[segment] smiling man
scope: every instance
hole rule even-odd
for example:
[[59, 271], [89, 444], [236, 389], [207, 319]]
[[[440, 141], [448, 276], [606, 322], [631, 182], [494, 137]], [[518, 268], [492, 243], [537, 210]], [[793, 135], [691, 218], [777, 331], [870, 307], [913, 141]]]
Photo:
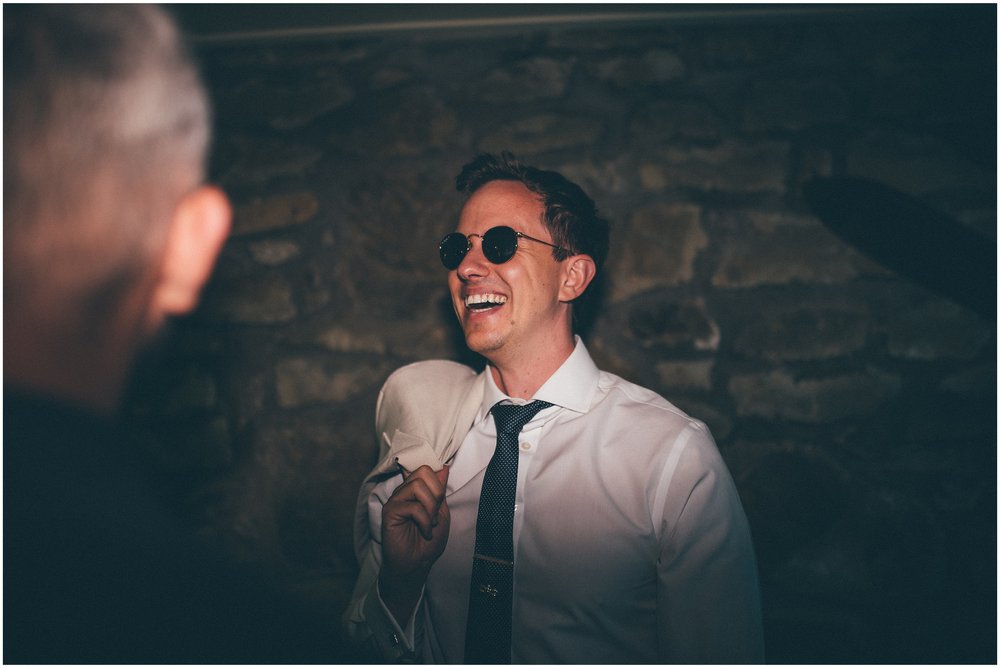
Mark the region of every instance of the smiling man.
[[[470, 349], [484, 356], [489, 364], [479, 376], [453, 369], [440, 362], [416, 363], [391, 376], [379, 398], [379, 426], [390, 449], [359, 497], [361, 577], [346, 617], [349, 633], [378, 659], [457, 663], [746, 663], [764, 659], [756, 566], [747, 524], [735, 487], [707, 428], [655, 393], [597, 368], [574, 329], [574, 311], [588, 300], [607, 253], [609, 228], [586, 193], [557, 173], [529, 167], [504, 154], [479, 156], [458, 174], [457, 188], [468, 195], [456, 228], [438, 246], [455, 311]], [[424, 406], [430, 422], [440, 413], [457, 422], [451, 442], [443, 447], [432, 442], [439, 459], [411, 459], [399, 445], [402, 428], [384, 415], [409, 402], [418, 417], [403, 426], [412, 433]]]

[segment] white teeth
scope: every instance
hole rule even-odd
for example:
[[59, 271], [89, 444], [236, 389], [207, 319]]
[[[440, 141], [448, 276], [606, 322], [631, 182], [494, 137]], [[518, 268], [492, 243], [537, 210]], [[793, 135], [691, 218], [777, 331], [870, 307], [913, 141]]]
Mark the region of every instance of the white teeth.
[[468, 295], [465, 300], [465, 305], [469, 307], [482, 304], [495, 305], [503, 304], [507, 301], [507, 297], [502, 295], [488, 293], [484, 294]]

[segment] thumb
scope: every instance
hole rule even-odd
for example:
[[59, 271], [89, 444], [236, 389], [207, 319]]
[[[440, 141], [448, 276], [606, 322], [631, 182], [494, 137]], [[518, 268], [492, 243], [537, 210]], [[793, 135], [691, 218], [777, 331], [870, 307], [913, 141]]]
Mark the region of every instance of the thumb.
[[435, 474], [442, 485], [446, 485], [449, 476], [450, 470], [450, 466], [446, 464], [443, 468], [435, 472]]

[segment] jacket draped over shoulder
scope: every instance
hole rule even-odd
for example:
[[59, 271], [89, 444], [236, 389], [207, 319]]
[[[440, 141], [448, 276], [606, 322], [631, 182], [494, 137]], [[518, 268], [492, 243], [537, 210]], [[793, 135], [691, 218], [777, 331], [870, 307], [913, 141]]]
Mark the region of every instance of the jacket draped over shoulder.
[[379, 603], [376, 588], [381, 560], [379, 538], [371, 534], [368, 498], [378, 482], [400, 473], [400, 468], [412, 471], [425, 464], [438, 471], [454, 456], [469, 430], [481, 405], [483, 393], [483, 375], [460, 363], [444, 360], [427, 360], [404, 366], [392, 373], [384, 384], [377, 398], [375, 427], [379, 445], [378, 464], [364, 479], [359, 493], [354, 525], [354, 546], [361, 570], [345, 618], [349, 633], [358, 644], [369, 646], [376, 657], [395, 658], [403, 652], [395, 638], [395, 627]]

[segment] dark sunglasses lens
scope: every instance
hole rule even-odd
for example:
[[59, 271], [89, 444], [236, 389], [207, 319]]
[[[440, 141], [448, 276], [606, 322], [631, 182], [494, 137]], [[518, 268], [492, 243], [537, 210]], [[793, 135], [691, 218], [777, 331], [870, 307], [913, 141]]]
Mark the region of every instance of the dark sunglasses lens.
[[450, 233], [443, 238], [439, 246], [439, 251], [441, 262], [447, 269], [452, 270], [458, 267], [468, 250], [469, 244], [467, 237], [459, 233]]
[[497, 226], [487, 231], [482, 237], [482, 247], [483, 253], [488, 260], [495, 264], [501, 264], [511, 259], [516, 251], [518, 243], [517, 233], [512, 228], [505, 226]]

